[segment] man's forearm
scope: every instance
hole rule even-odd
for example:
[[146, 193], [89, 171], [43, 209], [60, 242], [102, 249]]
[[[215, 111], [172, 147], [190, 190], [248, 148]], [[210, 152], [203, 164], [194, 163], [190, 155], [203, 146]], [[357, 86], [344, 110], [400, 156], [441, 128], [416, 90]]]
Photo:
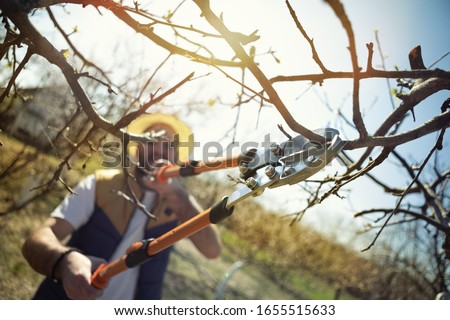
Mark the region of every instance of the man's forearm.
[[[192, 235], [190, 238], [197, 248], [205, 257], [210, 258], [215, 258], [219, 256], [221, 251], [221, 245], [219, 237], [218, 231], [215, 225], [211, 225], [207, 227]], [[189, 219], [204, 210], [201, 207], [193, 196], [189, 195], [189, 203], [186, 216], [187, 215]]]
[[44, 275], [51, 275], [53, 265], [61, 254], [67, 250], [67, 249], [55, 236], [50, 227], [41, 227], [32, 233], [25, 242], [22, 248], [22, 253], [23, 255], [30, 265], [35, 271]]

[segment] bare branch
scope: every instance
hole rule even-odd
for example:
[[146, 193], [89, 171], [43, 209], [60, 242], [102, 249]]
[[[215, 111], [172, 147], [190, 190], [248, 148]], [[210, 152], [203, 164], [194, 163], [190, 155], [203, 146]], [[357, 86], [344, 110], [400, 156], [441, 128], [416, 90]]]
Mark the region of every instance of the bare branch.
[[264, 97], [263, 93], [259, 93], [255, 91], [246, 85], [242, 82], [234, 78], [226, 72], [217, 66], [213, 66], [228, 78], [254, 94], [254, 96], [259, 97], [263, 100], [269, 103], [271, 103], [271, 100], [265, 97]]
[[219, 18], [214, 14], [209, 5], [209, 0], [194, 0], [202, 12], [202, 14], [205, 18], [219, 33], [223, 35], [225, 39], [234, 51], [236, 55], [241, 61], [253, 74], [269, 97], [271, 101], [280, 113], [286, 122], [292, 130], [304, 136], [312, 141], [319, 142], [323, 142], [325, 138], [308, 129], [297, 122], [290, 113], [268, 79], [249, 55], [245, 51], [242, 47], [241, 40], [236, 34], [230, 31]]
[[[418, 219], [422, 220], [436, 228], [442, 231], [448, 231], [448, 229], [444, 228], [440, 223], [435, 221], [435, 220], [420, 213], [410, 210], [403, 208], [399, 208], [396, 213], [401, 213], [412, 216], [417, 220]], [[393, 212], [394, 208], [391, 209], [387, 208], [372, 208], [374, 209], [369, 209], [360, 211], [354, 214], [355, 219], [356, 218], [371, 214], [378, 213], [383, 213], [387, 215]]]
[[377, 137], [379, 136], [370, 137], [365, 141], [357, 140], [359, 141], [348, 141], [349, 146], [346, 145], [345, 148], [347, 150], [364, 147], [386, 146], [394, 146], [403, 144], [417, 139], [433, 132], [435, 132], [441, 129], [446, 128], [450, 125], [450, 111], [446, 111], [446, 112], [440, 115], [433, 118], [421, 125], [416, 128], [400, 134], [384, 137]]
[[366, 46], [368, 50], [368, 54], [366, 70], [368, 71], [373, 70], [372, 59], [373, 61], [373, 43], [367, 43]]
[[[393, 71], [388, 71], [374, 69], [359, 73], [359, 79], [380, 78], [389, 78], [396, 79], [400, 78], [417, 79], [428, 79], [433, 78], [450, 79], [450, 72], [438, 69], [431, 70]], [[306, 81], [310, 81], [314, 83], [320, 83], [327, 79], [349, 79], [353, 78], [353, 72], [339, 72], [329, 71], [328, 73], [284, 76], [277, 76], [270, 79], [270, 83], [285, 82]]]
[[85, 112], [93, 123], [98, 127], [117, 136], [121, 136], [121, 132], [105, 119], [104, 119], [96, 112], [83, 89], [78, 82], [78, 77], [72, 66], [68, 63], [60, 52], [44, 37], [36, 30], [29, 20], [27, 15], [18, 9], [16, 2], [9, 2], [4, 4], [2, 8], [18, 28], [35, 46], [36, 52], [47, 59], [49, 62], [54, 64], [60, 68], [73, 92]]
[[[376, 138], [385, 136], [392, 126], [402, 121], [406, 113], [420, 102], [427, 98], [438, 91], [450, 88], [450, 80], [438, 78], [431, 78], [417, 83], [408, 94], [403, 96], [403, 101], [385, 120], [378, 129], [374, 132], [374, 138], [369, 138], [367, 142], [357, 141], [352, 141], [348, 142], [345, 148], [349, 149], [361, 147], [362, 145], [369, 146], [369, 147], [360, 158], [357, 162], [352, 165], [348, 170], [351, 171], [361, 166], [361, 164], [365, 161], [372, 151], [374, 146], [379, 145], [383, 145], [386, 143], [390, 143], [389, 138], [382, 140], [386, 138]], [[444, 115], [443, 114], [431, 120], [425, 126], [425, 124], [409, 132], [401, 137], [403, 143], [415, 138], [413, 136], [419, 137], [440, 129], [446, 127], [446, 120], [440, 121]]]

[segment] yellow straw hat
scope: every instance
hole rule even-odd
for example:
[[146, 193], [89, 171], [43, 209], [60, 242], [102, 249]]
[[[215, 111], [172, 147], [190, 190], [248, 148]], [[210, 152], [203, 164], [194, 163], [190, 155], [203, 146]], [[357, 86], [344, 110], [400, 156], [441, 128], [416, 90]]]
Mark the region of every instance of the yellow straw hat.
[[162, 124], [168, 126], [174, 130], [178, 135], [178, 144], [177, 149], [178, 157], [178, 161], [185, 162], [189, 160], [189, 156], [193, 149], [194, 143], [193, 135], [191, 130], [189, 126], [172, 115], [166, 114], [154, 113], [156, 114], [146, 114], [142, 115], [132, 122], [131, 122], [127, 128], [127, 131], [132, 133], [139, 134], [146, 132], [149, 128], [153, 126]]

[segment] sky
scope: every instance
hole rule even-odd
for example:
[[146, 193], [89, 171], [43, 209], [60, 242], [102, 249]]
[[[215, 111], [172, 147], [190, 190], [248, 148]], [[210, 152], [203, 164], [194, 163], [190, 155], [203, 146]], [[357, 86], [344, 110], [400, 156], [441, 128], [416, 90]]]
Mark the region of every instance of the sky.
[[[261, 142], [266, 134], [279, 143], [285, 139], [277, 127], [283, 120], [274, 108], [263, 108], [259, 114], [257, 104], [247, 104], [239, 110], [225, 104], [235, 102], [239, 87], [213, 68], [189, 61], [184, 57], [174, 57], [158, 74], [159, 81], [173, 85], [194, 70], [199, 78], [191, 85], [182, 88], [165, 102], [171, 105], [169, 110], [177, 112], [192, 126], [197, 142], [220, 141], [226, 150], [233, 138], [241, 144], [250, 141]], [[352, 1], [342, 1], [354, 30], [360, 67], [365, 67], [367, 60], [366, 43], [375, 42], [374, 67], [381, 68], [382, 61], [379, 54], [375, 35], [377, 31], [387, 69], [409, 69], [408, 52], [417, 45], [421, 45], [424, 62], [428, 66], [450, 50], [450, 18], [450, 2], [445, 0], [406, 0]], [[310, 47], [295, 27], [284, 1], [272, 0], [238, 0], [217, 1], [211, 0], [212, 9], [222, 16], [226, 25], [231, 29], [249, 34], [256, 30], [261, 37], [255, 44], [259, 66], [268, 77], [321, 72], [311, 58]], [[150, 74], [167, 53], [119, 23], [106, 10], [100, 9], [102, 16], [92, 6], [82, 10], [79, 6], [68, 6], [63, 10], [53, 9], [65, 31], [78, 30], [70, 37], [79, 43], [83, 54], [111, 71], [111, 77], [119, 79], [129, 72], [139, 72], [144, 64]], [[352, 82], [348, 80], [326, 80], [322, 86], [312, 86], [308, 83], [282, 83], [274, 85], [285, 104], [300, 123], [312, 129], [328, 126], [339, 126], [333, 113], [328, 111], [323, 101], [334, 107], [341, 107], [346, 115], [350, 116]], [[304, 1], [290, 1], [300, 21], [314, 42], [321, 58], [327, 68], [334, 71], [351, 71], [347, 37], [339, 21], [326, 3], [320, 0]], [[336, 229], [330, 220], [350, 222], [354, 220], [349, 212], [365, 207], [371, 207], [390, 201], [379, 188], [370, 185], [364, 178], [355, 183], [351, 203], [335, 198], [328, 200], [305, 217], [307, 222], [324, 229]], [[392, 108], [385, 78], [361, 82], [360, 101], [369, 132], [375, 130]], [[295, 211], [302, 196], [300, 188], [293, 186], [277, 190], [269, 190], [260, 198], [268, 205], [286, 212]], [[200, 16], [198, 7], [186, 0], [173, 17], [175, 23], [213, 32]], [[60, 51], [68, 47], [56, 33], [45, 12], [38, 12], [31, 18]], [[430, 135], [421, 140], [401, 147], [402, 152], [420, 161], [424, 159], [437, 135]], [[448, 91], [437, 95], [418, 108], [416, 115], [419, 122], [436, 115]], [[168, 9], [176, 7], [181, 1], [142, 1], [141, 7], [165, 15]], [[375, 171], [380, 177], [407, 184], [409, 180], [399, 173], [397, 168], [387, 165]], [[214, 105], [186, 115], [185, 100], [207, 101], [215, 100]], [[230, 59], [234, 54], [217, 40], [208, 42], [220, 58]], [[358, 135], [350, 128], [341, 131], [343, 139], [354, 139]], [[434, 66], [443, 69], [450, 69], [450, 55]], [[335, 162], [325, 169], [325, 174], [343, 169]], [[28, 75], [19, 81], [38, 81], [31, 67]], [[171, 29], [155, 26], [155, 32], [169, 36]], [[200, 148], [195, 150], [193, 158], [201, 159], [206, 150]], [[270, 54], [258, 55], [273, 49], [280, 64]], [[234, 70], [226, 70], [239, 80], [241, 75]], [[257, 86], [251, 75], [246, 74], [249, 84]], [[361, 150], [355, 150], [349, 154], [355, 159]], [[240, 116], [234, 131], [226, 132], [235, 125], [236, 117]], [[444, 158], [449, 158], [448, 143]], [[411, 121], [407, 125], [414, 128], [416, 124]], [[395, 88], [395, 81], [390, 81], [391, 86]], [[212, 76], [200, 77], [212, 72]], [[394, 98], [394, 102], [397, 106], [400, 102]]]

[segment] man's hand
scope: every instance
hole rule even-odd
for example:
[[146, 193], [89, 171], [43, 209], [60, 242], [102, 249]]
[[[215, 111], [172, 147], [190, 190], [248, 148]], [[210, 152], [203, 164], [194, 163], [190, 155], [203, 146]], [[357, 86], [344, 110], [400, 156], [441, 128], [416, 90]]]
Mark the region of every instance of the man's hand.
[[144, 188], [153, 190], [157, 193], [159, 197], [165, 199], [167, 202], [167, 207], [177, 214], [181, 220], [186, 220], [202, 211], [200, 207], [193, 201], [189, 194], [179, 182], [177, 179], [170, 179], [165, 182], [159, 182], [151, 179], [147, 179], [143, 178], [142, 181]]
[[64, 289], [69, 298], [74, 299], [95, 299], [102, 295], [103, 291], [95, 288], [91, 285], [91, 279], [92, 273], [100, 264], [105, 263], [105, 260], [96, 257], [86, 256], [78, 252], [74, 251], [66, 255], [59, 264], [55, 273], [57, 279], [61, 279]]

